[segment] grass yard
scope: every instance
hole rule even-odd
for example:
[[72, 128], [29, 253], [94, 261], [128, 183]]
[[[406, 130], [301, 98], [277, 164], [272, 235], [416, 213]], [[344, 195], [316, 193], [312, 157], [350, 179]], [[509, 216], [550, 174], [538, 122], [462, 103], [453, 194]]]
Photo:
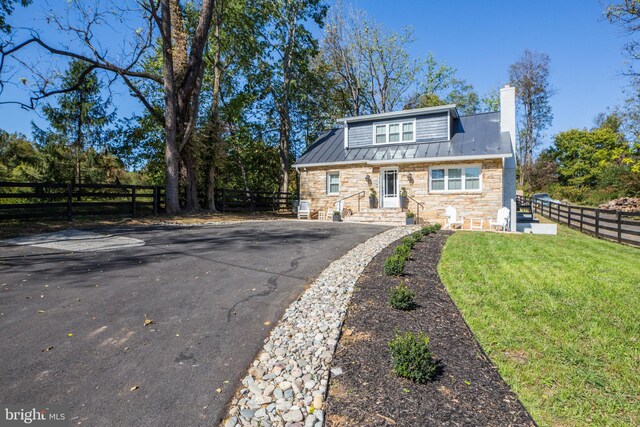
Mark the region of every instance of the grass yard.
[[503, 376], [538, 423], [544, 426], [582, 426], [586, 425], [627, 426], [640, 426], [640, 250], [596, 239], [559, 225], [559, 236], [514, 235], [493, 233], [459, 232], [449, 238], [438, 269], [441, 279], [476, 336]]

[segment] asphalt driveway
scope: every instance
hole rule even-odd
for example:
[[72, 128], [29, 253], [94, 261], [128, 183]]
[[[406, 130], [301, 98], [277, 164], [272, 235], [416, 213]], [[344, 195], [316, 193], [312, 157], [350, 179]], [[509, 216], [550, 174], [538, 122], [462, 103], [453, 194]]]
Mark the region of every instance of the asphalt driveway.
[[[303, 292], [306, 285], [330, 263], [359, 243], [387, 228], [378, 226], [323, 223], [312, 221], [272, 221], [201, 227], [144, 227], [101, 230], [97, 232], [141, 239], [146, 245], [105, 252], [72, 252], [26, 246], [0, 246], [0, 404], [65, 405], [74, 424], [97, 426], [116, 425], [156, 426], [167, 425], [215, 425], [224, 414], [224, 407], [273, 326], [283, 314], [285, 308]], [[145, 327], [145, 316], [154, 322]]]

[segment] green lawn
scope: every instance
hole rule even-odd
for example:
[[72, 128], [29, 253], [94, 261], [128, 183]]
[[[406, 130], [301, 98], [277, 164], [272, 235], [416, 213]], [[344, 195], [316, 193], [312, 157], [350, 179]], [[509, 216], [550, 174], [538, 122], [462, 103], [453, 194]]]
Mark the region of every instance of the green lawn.
[[442, 280], [476, 336], [503, 376], [538, 423], [545, 426], [623, 425], [640, 426], [640, 250], [596, 239], [560, 226], [558, 236], [515, 235], [494, 233], [459, 232], [450, 237], [445, 247], [439, 269]]

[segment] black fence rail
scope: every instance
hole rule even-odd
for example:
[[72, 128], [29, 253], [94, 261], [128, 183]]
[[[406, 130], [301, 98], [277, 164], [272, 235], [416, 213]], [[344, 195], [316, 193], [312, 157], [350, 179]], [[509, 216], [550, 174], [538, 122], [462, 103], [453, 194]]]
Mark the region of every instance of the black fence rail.
[[274, 212], [285, 211], [293, 211], [293, 202], [296, 197], [293, 193], [266, 192], [256, 191], [249, 191], [229, 189], [216, 189], [214, 195], [215, 203], [217, 208], [223, 212], [261, 212], [270, 211]]
[[519, 210], [529, 210], [534, 214], [538, 214], [547, 218], [596, 237], [640, 247], [640, 212], [627, 212], [570, 205], [561, 203], [544, 201], [522, 196], [517, 196], [517, 202]]
[[102, 184], [76, 184], [0, 182], [0, 220], [7, 220], [18, 219], [22, 220], [43, 219], [65, 219], [70, 221], [75, 217], [92, 216], [96, 215], [107, 216], [113, 215], [118, 216], [126, 215], [133, 217], [144, 215], [156, 215], [164, 211], [164, 188], [157, 186]]

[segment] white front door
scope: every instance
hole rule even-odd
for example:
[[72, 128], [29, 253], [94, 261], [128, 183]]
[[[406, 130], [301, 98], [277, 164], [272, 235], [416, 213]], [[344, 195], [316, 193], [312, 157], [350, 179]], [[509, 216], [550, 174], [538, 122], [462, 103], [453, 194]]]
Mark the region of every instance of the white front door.
[[399, 206], [398, 199], [398, 170], [394, 168], [392, 169], [381, 169], [381, 195], [382, 207], [387, 208], [396, 208]]

